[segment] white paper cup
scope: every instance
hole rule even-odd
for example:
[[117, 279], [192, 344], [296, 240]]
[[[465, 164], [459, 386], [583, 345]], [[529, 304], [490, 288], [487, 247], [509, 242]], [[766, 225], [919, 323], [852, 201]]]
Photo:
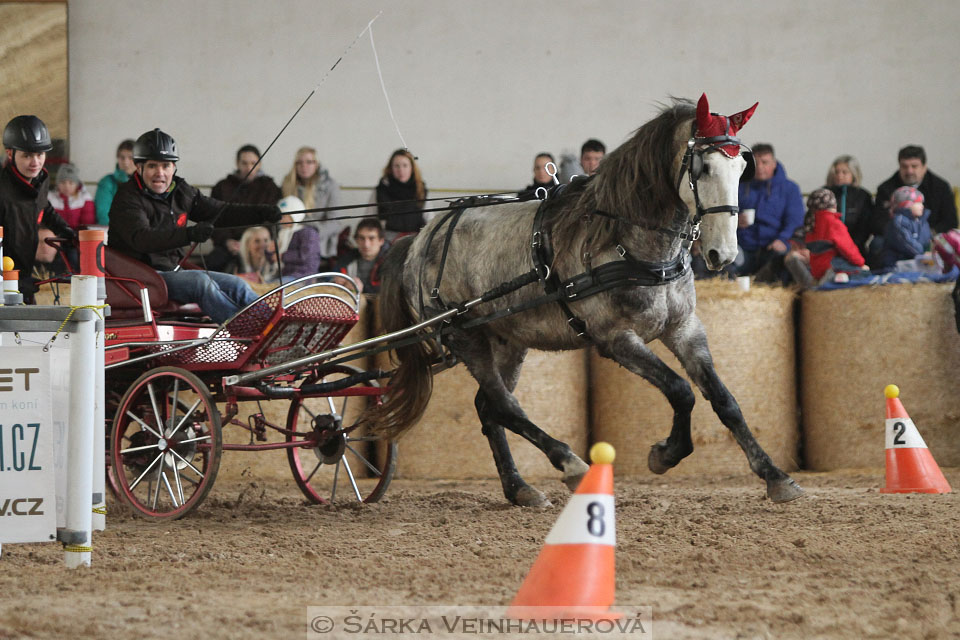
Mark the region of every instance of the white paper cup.
[[743, 216], [747, 226], [754, 224], [755, 218], [755, 209], [744, 209], [739, 213]]
[[736, 282], [738, 286], [742, 291], [746, 292], [750, 290], [750, 284], [751, 284], [749, 276], [740, 276], [736, 278]]

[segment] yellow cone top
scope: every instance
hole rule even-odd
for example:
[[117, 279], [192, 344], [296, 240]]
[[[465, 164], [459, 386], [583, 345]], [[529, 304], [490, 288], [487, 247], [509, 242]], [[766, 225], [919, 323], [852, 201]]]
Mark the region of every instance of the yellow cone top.
[[615, 458], [615, 450], [613, 446], [605, 442], [598, 442], [592, 446], [589, 452], [589, 456], [592, 463], [601, 464], [612, 464]]
[[898, 386], [891, 384], [885, 387], [884, 392], [885, 397], [888, 399], [898, 398], [900, 392]]
[[4, 256], [2, 264], [2, 271], [10, 271], [16, 267], [12, 258], [8, 256]]

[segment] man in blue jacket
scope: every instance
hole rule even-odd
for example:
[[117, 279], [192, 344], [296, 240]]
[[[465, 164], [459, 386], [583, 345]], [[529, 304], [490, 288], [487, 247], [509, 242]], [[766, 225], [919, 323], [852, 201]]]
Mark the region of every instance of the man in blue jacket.
[[795, 230], [803, 224], [805, 211], [800, 188], [796, 183], [788, 179], [784, 167], [776, 160], [773, 147], [769, 144], [759, 143], [753, 146], [753, 151], [756, 168], [754, 178], [739, 185], [739, 200], [740, 214], [738, 224], [738, 242], [741, 253], [735, 265], [737, 275], [750, 275], [755, 273], [775, 257], [784, 256], [789, 249], [789, 241]]

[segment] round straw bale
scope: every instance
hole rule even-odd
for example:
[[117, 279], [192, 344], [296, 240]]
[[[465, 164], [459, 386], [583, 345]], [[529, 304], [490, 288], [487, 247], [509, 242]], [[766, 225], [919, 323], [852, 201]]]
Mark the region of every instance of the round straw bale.
[[923, 283], [864, 287], [843, 290], [805, 292], [801, 301], [800, 332], [802, 416], [806, 467], [816, 471], [852, 467], [879, 467], [885, 465], [885, 385], [898, 384], [901, 400], [939, 466], [960, 466], [960, 440], [957, 436], [960, 408], [956, 388], [957, 372], [960, 367], [960, 339], [955, 324], [950, 284]]
[[[788, 289], [756, 285], [744, 293], [731, 281], [708, 280], [697, 282], [697, 313], [705, 327], [715, 367], [720, 378], [737, 400], [747, 423], [761, 445], [777, 465], [786, 470], [796, 469], [798, 438], [793, 308], [796, 295]], [[665, 397], [652, 385], [611, 360], [599, 357], [592, 349], [590, 364], [593, 441], [609, 441], [617, 450], [616, 470], [621, 473], [649, 474], [647, 460], [650, 445], [667, 437], [672, 426], [673, 412]], [[720, 422], [709, 403], [691, 382], [697, 399], [691, 421], [694, 452], [669, 473], [750, 472], [747, 460], [728, 429]], [[678, 360], [657, 340], [649, 348], [670, 367], [689, 381]]]
[[[218, 477], [224, 479], [292, 479], [285, 450], [270, 450], [254, 452], [233, 451], [225, 452], [222, 460]], [[360, 296], [360, 320], [340, 343], [350, 344], [368, 338], [372, 307], [366, 297]], [[284, 429], [290, 404], [286, 400], [260, 401], [265, 420]], [[223, 425], [223, 443], [249, 444], [251, 435], [249, 431], [238, 425]], [[246, 425], [248, 417], [260, 411], [256, 402], [240, 402], [237, 420]], [[348, 411], [344, 417], [345, 425], [356, 419], [360, 405], [359, 399], [354, 398], [347, 403]], [[329, 411], [327, 398], [308, 399], [305, 404], [315, 412], [320, 410]], [[285, 436], [268, 427], [266, 431], [267, 442], [282, 442]], [[274, 287], [265, 285], [253, 285], [260, 296]], [[365, 369], [367, 363], [364, 359], [350, 364]], [[353, 469], [355, 473], [362, 475], [366, 470]], [[263, 442], [254, 439], [254, 444]], [[323, 292], [314, 288], [312, 292]], [[339, 408], [342, 399], [337, 402]], [[303, 429], [302, 423], [297, 429]], [[221, 411], [225, 408], [220, 404]]]

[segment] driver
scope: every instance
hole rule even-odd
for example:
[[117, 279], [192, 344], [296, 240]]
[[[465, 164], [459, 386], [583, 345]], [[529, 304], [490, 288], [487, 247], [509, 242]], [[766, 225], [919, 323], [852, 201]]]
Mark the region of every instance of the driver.
[[[184, 246], [194, 242], [204, 242], [212, 235], [215, 223], [228, 221], [230, 226], [279, 222], [282, 213], [276, 205], [253, 205], [229, 204], [205, 196], [175, 173], [179, 158], [176, 143], [172, 137], [158, 128], [141, 135], [134, 143], [135, 172], [129, 181], [120, 185], [110, 209], [110, 247], [154, 267], [167, 284], [169, 298], [182, 303], [197, 303], [214, 322], [223, 323], [258, 297], [243, 279], [228, 274], [192, 269], [175, 270], [185, 254]], [[188, 220], [196, 222], [195, 226], [187, 226]]]

